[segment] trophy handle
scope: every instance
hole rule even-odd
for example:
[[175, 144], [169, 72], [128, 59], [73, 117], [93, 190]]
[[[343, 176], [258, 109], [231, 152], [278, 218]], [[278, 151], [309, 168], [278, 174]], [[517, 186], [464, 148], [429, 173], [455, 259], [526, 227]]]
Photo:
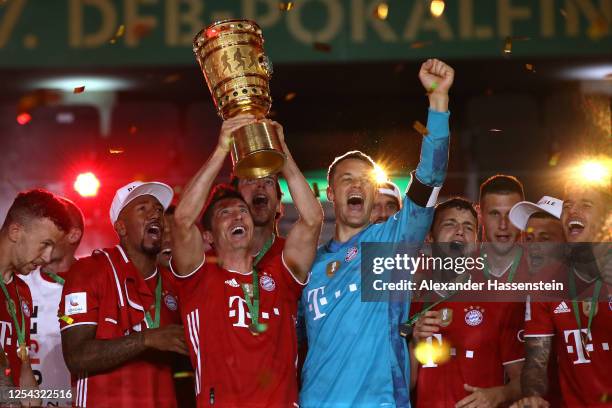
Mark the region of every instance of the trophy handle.
[[283, 152], [279, 137], [274, 126], [267, 122], [256, 122], [244, 126], [236, 130], [232, 133], [233, 141], [231, 149], [231, 156], [235, 174], [240, 178], [253, 179], [265, 177], [280, 172], [285, 163], [286, 157]]

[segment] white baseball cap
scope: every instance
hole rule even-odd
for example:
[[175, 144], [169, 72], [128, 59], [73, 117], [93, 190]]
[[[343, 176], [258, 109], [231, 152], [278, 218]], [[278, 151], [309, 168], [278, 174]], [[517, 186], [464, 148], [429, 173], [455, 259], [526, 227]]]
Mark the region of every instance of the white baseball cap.
[[378, 193], [381, 194], [393, 197], [397, 199], [400, 209], [402, 205], [402, 196], [399, 187], [393, 182], [388, 180], [380, 184], [378, 189]]
[[525, 231], [528, 221], [531, 215], [537, 212], [545, 212], [559, 219], [562, 211], [563, 201], [553, 197], [547, 196], [543, 196], [538, 202], [537, 204], [527, 201], [523, 201], [516, 204], [512, 207], [509, 213], [509, 218], [513, 225], [523, 231]]
[[113, 199], [110, 210], [110, 219], [112, 224], [114, 224], [123, 208], [125, 208], [131, 201], [140, 196], [146, 195], [150, 195], [154, 197], [158, 200], [165, 210], [168, 208], [172, 201], [173, 197], [173, 191], [171, 187], [166, 184], [159, 182], [146, 182], [134, 181], [118, 189]]

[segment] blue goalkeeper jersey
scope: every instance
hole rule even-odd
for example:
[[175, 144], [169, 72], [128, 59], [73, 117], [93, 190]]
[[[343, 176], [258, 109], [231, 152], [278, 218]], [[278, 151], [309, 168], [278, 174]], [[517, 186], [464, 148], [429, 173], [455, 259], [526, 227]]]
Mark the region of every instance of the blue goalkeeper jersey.
[[409, 407], [409, 383], [410, 379], [409, 356], [406, 343], [399, 333], [399, 325], [408, 319], [409, 302], [362, 302], [361, 297], [361, 242], [394, 243], [422, 243], [431, 224], [436, 197], [445, 177], [448, 159], [449, 128], [448, 123], [449, 114], [430, 110], [427, 125], [430, 134], [423, 138], [420, 161], [406, 193], [401, 210], [384, 223], [370, 225], [344, 243], [331, 241], [319, 248], [313, 265], [309, 282], [303, 292], [301, 301], [306, 322], [308, 352], [302, 373], [302, 388], [300, 394], [300, 407]]

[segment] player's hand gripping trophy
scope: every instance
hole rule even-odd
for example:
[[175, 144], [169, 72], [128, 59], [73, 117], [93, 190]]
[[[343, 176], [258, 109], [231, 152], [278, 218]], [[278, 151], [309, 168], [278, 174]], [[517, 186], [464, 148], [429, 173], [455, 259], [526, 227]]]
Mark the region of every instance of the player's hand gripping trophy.
[[[194, 53], [204, 75], [219, 115], [224, 120], [242, 114], [251, 114], [260, 119], [264, 119], [271, 107], [271, 98], [269, 88], [269, 82], [272, 72], [272, 65], [264, 54], [262, 30], [254, 21], [240, 19], [217, 22], [200, 31], [194, 38]], [[285, 158], [275, 126], [265, 121], [259, 121], [244, 126], [233, 132], [233, 142], [230, 149], [235, 174], [241, 178], [258, 178], [279, 172], [284, 164]]]

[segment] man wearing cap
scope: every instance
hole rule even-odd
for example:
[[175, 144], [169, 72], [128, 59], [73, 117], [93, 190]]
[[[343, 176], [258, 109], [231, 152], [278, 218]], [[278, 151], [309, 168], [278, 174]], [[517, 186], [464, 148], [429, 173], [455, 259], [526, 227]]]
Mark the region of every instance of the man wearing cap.
[[164, 226], [163, 212], [171, 202], [174, 193], [168, 185], [156, 182], [133, 182], [119, 189], [113, 200], [110, 211], [110, 219], [119, 238], [119, 244], [112, 248], [95, 250], [91, 256], [80, 259], [72, 267], [66, 277], [59, 310], [63, 352], [66, 364], [76, 382], [74, 404], [78, 407], [140, 406], [145, 407], [175, 407], [176, 403], [172, 375], [171, 362], [174, 356], [171, 352], [188, 354], [178, 312], [177, 296], [168, 270], [157, 265], [157, 256], [161, 249]]
[[554, 302], [532, 302], [530, 315], [526, 322], [526, 360], [521, 379], [523, 399], [512, 407], [546, 408], [550, 406], [546, 396], [550, 386], [547, 382], [546, 372], [555, 355], [558, 363], [561, 393], [564, 406], [573, 407], [610, 407], [612, 403], [612, 377], [609, 372], [612, 362], [612, 329], [612, 288], [607, 280], [606, 270], [612, 262], [608, 242], [602, 242], [602, 237], [609, 232], [605, 222], [611, 215], [612, 203], [609, 184], [601, 186], [586, 185], [571, 179], [565, 189], [561, 220], [565, 238], [571, 251], [569, 256], [566, 286], [567, 293], [565, 298]]
[[402, 202], [401, 195], [399, 188], [396, 184], [390, 181], [385, 181], [379, 186], [370, 217], [370, 222], [377, 224], [385, 221], [400, 210]]
[[509, 218], [512, 224], [517, 228], [525, 233], [525, 239], [529, 265], [529, 270], [532, 275], [536, 273], [544, 267], [552, 265], [553, 262], [559, 262], [563, 255], [563, 246], [560, 244], [565, 242], [562, 225], [560, 219], [563, 203], [562, 201], [556, 198], [548, 196], [543, 196], [536, 204], [528, 201], [522, 201], [514, 205], [510, 211]]

